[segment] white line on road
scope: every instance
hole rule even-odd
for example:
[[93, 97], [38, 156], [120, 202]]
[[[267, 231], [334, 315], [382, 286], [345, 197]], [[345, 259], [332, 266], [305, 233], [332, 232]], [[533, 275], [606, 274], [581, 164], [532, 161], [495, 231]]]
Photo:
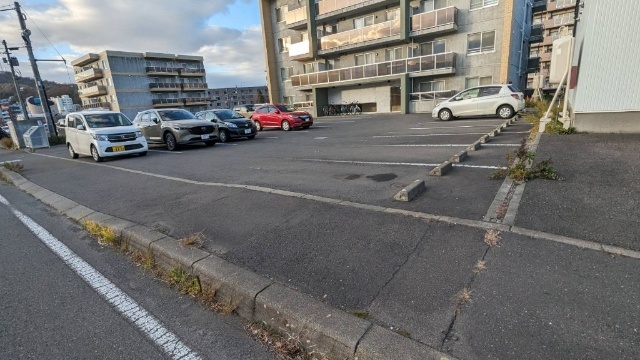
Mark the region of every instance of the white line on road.
[[444, 134], [420, 134], [398, 135], [387, 135], [373, 136], [373, 138], [389, 138], [410, 137], [422, 137], [441, 136], [454, 136], [475, 135], [486, 135], [486, 133], [454, 133], [456, 134], [450, 133], [446, 133]]
[[486, 146], [490, 147], [494, 146], [495, 147], [517, 147], [521, 145], [522, 144], [510, 144], [492, 143], [484, 143], [486, 144], [482, 144], [482, 146]]
[[236, 146], [239, 144], [235, 143], [217, 143], [218, 145], [229, 146]]
[[182, 154], [182, 152], [175, 151], [161, 150], [153, 150], [149, 149], [148, 151], [153, 152], [163, 153], [172, 154]]
[[460, 128], [464, 128], [483, 127], [490, 127], [494, 128], [501, 124], [496, 124], [494, 125], [481, 125], [473, 126], [469, 125], [461, 126], [438, 127], [422, 127], [410, 128], [410, 130], [422, 130], [439, 129], [443, 129]]
[[314, 124], [314, 126], [312, 127], [317, 128], [333, 128], [330, 126], [319, 126]]
[[4, 198], [0, 195], [0, 202], [8, 207], [19, 220], [56, 255], [104, 299], [116, 309], [119, 313], [133, 324], [160, 348], [172, 359], [176, 360], [195, 359], [201, 359], [199, 355], [188, 347], [174, 334], [164, 327], [164, 325], [135, 301], [56, 238], [33, 220], [16, 209]]
[[319, 140], [323, 140], [329, 138], [327, 137], [316, 137], [313, 139]]
[[[429, 167], [435, 167], [441, 164], [418, 163], [406, 162], [387, 162], [365, 161], [338, 160], [316, 159], [295, 159], [293, 160], [316, 162], [339, 163], [351, 164], [374, 165], [406, 166]], [[502, 169], [505, 167], [495, 166], [476, 165], [458, 164], [453, 164], [454, 167], [474, 168], [485, 169]]]
[[370, 146], [383, 147], [465, 147], [470, 145], [468, 144], [400, 144], [398, 145], [372, 145]]
[[260, 136], [261, 139], [278, 139], [278, 137], [274, 137]]

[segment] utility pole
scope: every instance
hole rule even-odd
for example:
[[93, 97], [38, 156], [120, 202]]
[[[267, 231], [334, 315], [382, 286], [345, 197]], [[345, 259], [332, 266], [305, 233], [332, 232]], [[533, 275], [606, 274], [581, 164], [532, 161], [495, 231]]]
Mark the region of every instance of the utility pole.
[[11, 56], [10, 50], [16, 50], [19, 48], [8, 48], [7, 43], [4, 39], [2, 43], [4, 46], [6, 56], [6, 60], [10, 67], [11, 72], [14, 85], [20, 106], [23, 113], [23, 116], [26, 121], [28, 119], [28, 115], [24, 101], [23, 101], [19, 86], [15, 72], [14, 65], [14, 61], [17, 67], [17, 59], [12, 57]]
[[25, 16], [22, 13], [19, 2], [15, 1], [14, 4], [18, 17], [22, 31], [22, 37], [25, 43], [30, 63], [31, 64], [36, 85], [38, 95], [41, 101], [43, 107], [43, 111], [51, 134], [51, 129], [53, 129], [53, 133], [57, 136], [58, 134], [53, 118], [44, 87], [37, 65], [34, 55], [30, 39], [31, 31], [26, 26]]

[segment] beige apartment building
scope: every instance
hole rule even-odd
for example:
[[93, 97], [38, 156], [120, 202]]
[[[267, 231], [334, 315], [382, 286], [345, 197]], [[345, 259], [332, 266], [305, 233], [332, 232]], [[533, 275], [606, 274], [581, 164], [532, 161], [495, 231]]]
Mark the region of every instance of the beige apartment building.
[[73, 61], [75, 80], [78, 85], [83, 109], [108, 109], [122, 112], [132, 120], [138, 112], [152, 108], [179, 107], [195, 112], [207, 109], [211, 102], [207, 92], [208, 88], [202, 56], [180, 55], [148, 52], [140, 53], [107, 50], [97, 54], [89, 53]]
[[475, 85], [510, 82], [523, 89], [526, 84], [528, 40], [531, 29], [531, 2], [522, 0], [260, 0], [268, 79], [269, 96], [272, 101], [307, 106], [318, 116], [326, 105], [359, 102], [364, 112], [429, 112], [440, 99], [450, 97], [456, 92]]
[[534, 78], [538, 75], [540, 87], [543, 93], [549, 93], [555, 91], [557, 87], [549, 83], [549, 74], [553, 41], [558, 38], [561, 27], [567, 27], [570, 33], [573, 31], [576, 2], [578, 0], [538, 0], [533, 2], [533, 14], [532, 29], [530, 39], [530, 49], [528, 66], [529, 72], [526, 87], [531, 93], [534, 87]]

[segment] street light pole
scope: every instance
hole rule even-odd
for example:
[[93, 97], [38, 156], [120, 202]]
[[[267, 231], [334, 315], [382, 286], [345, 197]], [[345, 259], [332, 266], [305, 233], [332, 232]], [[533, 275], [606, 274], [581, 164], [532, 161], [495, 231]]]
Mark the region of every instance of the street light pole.
[[32, 69], [38, 95], [41, 101], [41, 105], [43, 106], [43, 111], [51, 133], [52, 128], [53, 132], [57, 137], [58, 133], [53, 120], [53, 118], [44, 87], [37, 65], [34, 55], [30, 39], [31, 31], [26, 26], [25, 17], [21, 10], [19, 2], [15, 1], [14, 4], [18, 17], [22, 31], [22, 37], [25, 43], [29, 59]]

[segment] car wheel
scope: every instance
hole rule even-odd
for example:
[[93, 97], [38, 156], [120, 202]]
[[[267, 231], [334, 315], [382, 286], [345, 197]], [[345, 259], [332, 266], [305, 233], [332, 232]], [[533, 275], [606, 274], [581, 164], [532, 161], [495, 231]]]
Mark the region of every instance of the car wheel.
[[176, 151], [178, 147], [178, 145], [174, 135], [171, 133], [169, 132], [165, 134], [165, 142], [166, 146], [169, 151]]
[[103, 157], [100, 156], [95, 146], [93, 145], [91, 145], [91, 153], [94, 160], [94, 161], [98, 162], [102, 162], [104, 160]]
[[219, 133], [219, 141], [222, 143], [226, 143], [229, 139], [229, 135], [227, 131], [223, 130], [222, 129]]
[[513, 117], [514, 113], [513, 108], [509, 105], [503, 105], [498, 108], [497, 112], [498, 116], [502, 119], [508, 119], [512, 117]]
[[251, 135], [247, 137], [250, 141], [251, 140], [255, 138], [255, 135]]
[[79, 156], [74, 150], [71, 144], [68, 144], [68, 150], [70, 155], [72, 159], [77, 159]]
[[283, 120], [285, 121], [282, 121], [281, 126], [282, 130], [287, 131], [291, 130], [291, 126], [289, 122], [287, 120]]
[[142, 157], [142, 156], [146, 156], [147, 155], [147, 151], [144, 151], [137, 154]]
[[217, 141], [206, 141], [205, 144], [205, 146], [209, 147], [214, 146], [215, 146], [216, 142]]
[[452, 114], [450, 110], [448, 109], [443, 109], [439, 112], [438, 116], [440, 120], [444, 121], [448, 121], [452, 119]]
[[258, 131], [262, 131], [263, 129], [259, 121], [254, 121], [256, 126], [256, 130]]

